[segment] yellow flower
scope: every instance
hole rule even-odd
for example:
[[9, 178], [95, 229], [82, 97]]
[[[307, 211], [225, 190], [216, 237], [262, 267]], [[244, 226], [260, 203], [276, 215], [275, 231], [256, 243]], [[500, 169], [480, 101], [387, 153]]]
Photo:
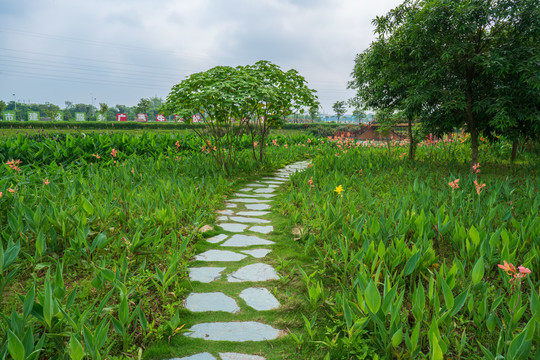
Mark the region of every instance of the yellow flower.
[[336, 187], [337, 188], [333, 190], [338, 193], [340, 195], [342, 194], [340, 193], [344, 191], [344, 190], [342, 186], [343, 185], [340, 185]]

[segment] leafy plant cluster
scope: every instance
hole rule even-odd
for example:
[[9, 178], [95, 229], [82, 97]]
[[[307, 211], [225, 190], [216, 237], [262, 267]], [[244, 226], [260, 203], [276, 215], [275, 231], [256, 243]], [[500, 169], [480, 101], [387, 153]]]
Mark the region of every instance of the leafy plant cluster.
[[477, 166], [473, 174], [465, 164], [467, 143], [424, 145], [418, 148], [419, 163], [405, 161], [405, 145], [393, 144], [391, 154], [377, 144], [362, 147], [343, 139], [329, 143], [313, 161], [313, 167], [293, 176], [290, 191], [280, 199], [280, 208], [292, 226], [300, 229], [306, 253], [313, 258], [313, 265], [302, 268], [307, 298], [313, 310], [304, 316], [305, 332], [294, 336], [298, 346], [326, 359], [372, 358], [397, 359], [530, 359], [540, 355], [540, 282], [538, 264], [540, 264], [539, 173], [534, 163], [510, 170], [496, 164]]
[[[232, 177], [227, 177], [199, 147], [191, 151], [177, 151], [174, 137], [147, 135], [138, 138], [120, 135], [95, 134], [83, 136], [61, 136], [56, 139], [43, 138], [38, 141], [20, 136], [3, 144], [2, 156], [6, 157], [0, 171], [0, 359], [35, 359], [42, 358], [63, 359], [140, 357], [147, 343], [166, 339], [182, 330], [182, 321], [178, 314], [184, 294], [190, 286], [187, 280], [187, 262], [192, 255], [193, 242], [199, 240], [198, 227], [212, 221], [215, 215], [212, 209], [217, 208], [236, 181], [255, 171], [255, 163], [249, 150], [240, 149], [238, 168]], [[268, 167], [277, 167], [305, 156], [305, 147], [271, 146]], [[169, 148], [170, 156], [154, 150]], [[21, 155], [21, 160], [5, 156]]]

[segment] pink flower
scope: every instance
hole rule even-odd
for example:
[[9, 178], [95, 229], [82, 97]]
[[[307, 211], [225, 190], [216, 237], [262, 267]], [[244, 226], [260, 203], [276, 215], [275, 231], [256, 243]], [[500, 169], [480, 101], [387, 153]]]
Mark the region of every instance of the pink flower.
[[176, 144], [177, 149], [179, 149], [180, 145], [179, 141], [176, 141], [175, 146]]
[[456, 189], [459, 188], [459, 181], [460, 181], [459, 179], [455, 179], [455, 180], [451, 182], [448, 184], [452, 189]]
[[284, 147], [286, 150], [288, 148], [288, 144], [285, 144]]
[[308, 138], [307, 141], [308, 145], [309, 144], [311, 143], [311, 139]]
[[504, 260], [502, 265], [500, 264], [498, 264], [498, 267], [502, 269], [507, 272], [508, 275], [511, 275], [516, 272], [516, 270], [513, 264], [509, 263], [508, 263]]
[[4, 195], [2, 194], [4, 193], [0, 192], [0, 198]]
[[480, 184], [475, 180], [474, 182], [476, 189], [477, 194], [479, 195], [481, 191], [481, 189], [485, 187], [486, 186], [485, 182], [484, 184]]
[[531, 270], [527, 268], [526, 268], [521, 265], [521, 266], [518, 267], [519, 272], [522, 274], [530, 274], [531, 272]]
[[255, 141], [253, 144], [253, 146], [255, 149], [258, 145], [258, 142]]
[[93, 157], [96, 157], [96, 159], [100, 159], [100, 155], [98, 154], [92, 154]]
[[315, 186], [313, 184], [313, 180], [311, 179], [309, 179], [308, 182], [311, 187]]
[[472, 166], [473, 172], [478, 173], [476, 174], [480, 173], [480, 165], [481, 164], [477, 163]]
[[44, 178], [44, 183], [45, 185], [49, 185], [50, 182], [49, 181], [47, 177], [45, 180]]
[[117, 155], [117, 150], [113, 148], [111, 152], [111, 155], [114, 157], [118, 156]]
[[10, 193], [14, 193], [17, 191], [15, 189], [9, 188], [8, 192], [9, 191]]

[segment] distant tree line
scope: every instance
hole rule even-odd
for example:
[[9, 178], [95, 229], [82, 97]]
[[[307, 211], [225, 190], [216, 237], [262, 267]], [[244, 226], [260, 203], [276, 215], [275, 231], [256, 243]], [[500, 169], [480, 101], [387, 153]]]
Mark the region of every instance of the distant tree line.
[[118, 104], [114, 106], [110, 106], [105, 103], [100, 103], [99, 108], [93, 105], [87, 104], [74, 104], [70, 101], [65, 101], [64, 109], [54, 104], [49, 103], [41, 104], [29, 104], [12, 101], [6, 102], [0, 100], [0, 114], [6, 111], [15, 111], [16, 121], [24, 121], [28, 120], [28, 112], [39, 112], [40, 119], [52, 119], [57, 112], [62, 112], [62, 121], [72, 121], [76, 120], [76, 113], [85, 113], [85, 121], [95, 121], [98, 114], [105, 114], [105, 121], [116, 121], [116, 113], [126, 113], [128, 120], [135, 120], [138, 113], [142, 113], [147, 114], [149, 120], [155, 120], [160, 107], [163, 103], [162, 99], [158, 97], [141, 98], [137, 106], [129, 106]]

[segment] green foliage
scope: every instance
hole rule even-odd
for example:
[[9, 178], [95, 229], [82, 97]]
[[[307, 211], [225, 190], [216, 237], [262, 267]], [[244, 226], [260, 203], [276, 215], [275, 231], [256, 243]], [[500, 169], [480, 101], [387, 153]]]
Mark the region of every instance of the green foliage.
[[[304, 324], [310, 340], [302, 345], [330, 358], [352, 358], [357, 350], [343, 345], [363, 332], [364, 347], [381, 358], [433, 359], [533, 358], [540, 342], [539, 323], [535, 317], [540, 285], [537, 266], [540, 259], [540, 223], [537, 213], [540, 197], [535, 189], [540, 185], [536, 161], [531, 157], [530, 165], [510, 170], [486, 160], [492, 146], [482, 143], [482, 172], [473, 175], [464, 163], [470, 151], [467, 141], [441, 142], [435, 145], [419, 144], [417, 163], [404, 162], [402, 158], [403, 145], [396, 145], [389, 158], [383, 144], [357, 144], [346, 139], [338, 139], [324, 147], [307, 170], [293, 176], [290, 191], [280, 199], [279, 209], [293, 227], [304, 228], [301, 240], [313, 262], [302, 269], [306, 298], [310, 303], [313, 320]], [[529, 268], [533, 272], [518, 284], [509, 281], [513, 278], [497, 267], [505, 261]], [[460, 178], [459, 188], [452, 189], [448, 183]], [[487, 184], [479, 193], [474, 181]], [[340, 196], [334, 191], [339, 184], [345, 189]]]
[[340, 118], [340, 117], [344, 115], [346, 111], [346, 102], [344, 101], [336, 101], [332, 106], [332, 108], [336, 114], [337, 118], [338, 123]]

